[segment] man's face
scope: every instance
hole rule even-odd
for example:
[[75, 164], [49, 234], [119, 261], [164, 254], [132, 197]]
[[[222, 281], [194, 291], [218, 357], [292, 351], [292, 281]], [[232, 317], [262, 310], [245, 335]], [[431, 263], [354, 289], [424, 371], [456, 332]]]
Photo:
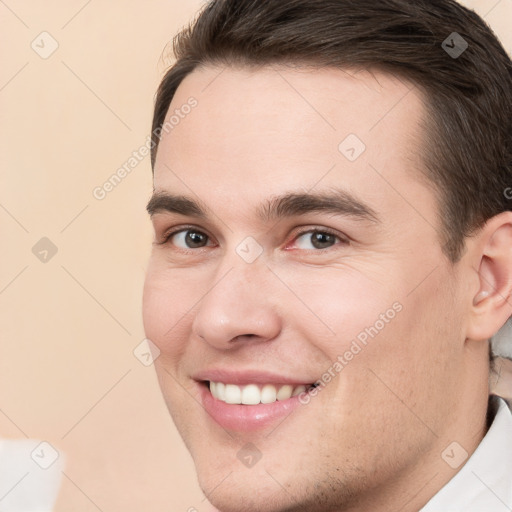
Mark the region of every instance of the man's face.
[[[211, 502], [224, 512], [294, 510], [297, 503], [312, 511], [348, 504], [417, 472], [419, 465], [439, 457], [448, 440], [443, 437], [461, 391], [465, 308], [460, 276], [442, 252], [436, 230], [440, 223], [435, 195], [420, 176], [421, 120], [424, 108], [417, 90], [384, 73], [273, 68], [255, 70], [206, 67], [187, 76], [172, 101], [167, 120], [193, 96], [198, 105], [161, 139], [155, 167], [154, 192], [187, 198], [190, 202], [160, 199], [152, 216], [155, 238], [144, 291], [144, 320], [146, 335], [162, 352], [154, 363], [168, 408], [196, 464], [200, 484]], [[320, 380], [317, 390], [288, 398], [290, 389], [285, 387], [277, 403], [229, 404], [211, 395], [205, 380], [223, 383], [225, 401], [272, 399], [285, 383], [298, 392]]]

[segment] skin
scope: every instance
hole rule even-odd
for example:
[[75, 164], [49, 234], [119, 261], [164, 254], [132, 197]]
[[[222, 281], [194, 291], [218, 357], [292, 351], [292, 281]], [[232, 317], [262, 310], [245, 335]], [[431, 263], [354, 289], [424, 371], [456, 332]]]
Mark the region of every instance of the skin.
[[[425, 106], [418, 90], [386, 73], [275, 67], [252, 69], [207, 66], [192, 73], [180, 85], [167, 115], [194, 96], [199, 106], [161, 140], [155, 165], [154, 188], [200, 201], [209, 211], [206, 219], [161, 211], [151, 215], [156, 235], [145, 281], [143, 311], [146, 334], [162, 352], [155, 365], [163, 395], [175, 423], [194, 459], [200, 484], [210, 502], [222, 512], [363, 511], [417, 511], [457, 472], [442, 460], [441, 453], [455, 440], [471, 455], [484, 435], [488, 393], [488, 338], [501, 327], [510, 314], [512, 228], [510, 211], [492, 219], [471, 239], [461, 260], [454, 266], [443, 253], [438, 238], [438, 204], [432, 188], [421, 177], [421, 121]], [[214, 367], [267, 370], [313, 383], [349, 348], [352, 340], [397, 301], [403, 308], [308, 404], [300, 407], [275, 428], [248, 433], [224, 431], [202, 408], [193, 372]], [[328, 192], [333, 187], [344, 188], [372, 208], [379, 222], [321, 212], [264, 221], [256, 212], [271, 197], [288, 192]], [[183, 236], [161, 244], [166, 231], [190, 227], [209, 236], [209, 245], [195, 250], [183, 246]], [[366, 151], [352, 163], [337, 148], [351, 132], [366, 143]], [[248, 235], [256, 239], [264, 251], [253, 263], [246, 263], [235, 250]], [[235, 454], [249, 441], [262, 452], [262, 459], [250, 469], [241, 464]], [[306, 230], [331, 230], [338, 235], [330, 248], [315, 249]]]

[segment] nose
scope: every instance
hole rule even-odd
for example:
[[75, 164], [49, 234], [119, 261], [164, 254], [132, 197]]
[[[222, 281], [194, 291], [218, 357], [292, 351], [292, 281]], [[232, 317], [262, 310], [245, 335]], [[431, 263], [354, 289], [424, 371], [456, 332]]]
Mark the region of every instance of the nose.
[[278, 335], [282, 327], [280, 315], [275, 301], [276, 297], [273, 288], [275, 280], [271, 272], [264, 263], [259, 261], [248, 264], [242, 260], [224, 268], [223, 272], [218, 271], [211, 283], [208, 283], [208, 291], [200, 302], [193, 321], [192, 329], [195, 334], [217, 349], [229, 349], [243, 340], [266, 341], [273, 339]]

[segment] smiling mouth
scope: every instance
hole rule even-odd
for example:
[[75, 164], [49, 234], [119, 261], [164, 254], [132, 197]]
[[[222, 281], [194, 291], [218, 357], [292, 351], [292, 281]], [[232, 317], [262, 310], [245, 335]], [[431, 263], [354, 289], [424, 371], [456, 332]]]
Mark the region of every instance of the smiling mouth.
[[319, 385], [317, 383], [309, 384], [292, 385], [288, 384], [254, 384], [240, 385], [228, 383], [209, 381], [201, 381], [209, 389], [211, 394], [214, 398], [227, 404], [257, 405], [262, 404], [270, 404], [279, 401], [284, 401], [301, 394], [306, 393]]

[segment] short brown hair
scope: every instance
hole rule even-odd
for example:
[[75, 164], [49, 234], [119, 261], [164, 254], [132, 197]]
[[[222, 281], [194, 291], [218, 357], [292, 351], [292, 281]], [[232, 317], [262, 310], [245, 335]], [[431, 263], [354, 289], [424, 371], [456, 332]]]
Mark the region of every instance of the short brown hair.
[[[423, 143], [424, 172], [438, 193], [442, 244], [445, 254], [455, 263], [461, 256], [465, 237], [470, 236], [490, 218], [511, 208], [511, 200], [505, 192], [512, 184], [512, 62], [496, 37], [479, 16], [451, 0], [211, 0], [193, 24], [174, 37], [174, 51], [177, 61], [166, 73], [157, 92], [152, 129], [153, 147], [151, 157], [154, 166], [161, 128], [171, 101], [182, 80], [200, 65], [241, 65], [302, 64], [323, 67], [380, 69], [404, 78], [419, 88], [426, 98], [425, 139]], [[459, 56], [450, 55], [441, 44], [448, 39], [450, 48], [455, 45], [453, 37], [462, 37], [469, 47]]]

